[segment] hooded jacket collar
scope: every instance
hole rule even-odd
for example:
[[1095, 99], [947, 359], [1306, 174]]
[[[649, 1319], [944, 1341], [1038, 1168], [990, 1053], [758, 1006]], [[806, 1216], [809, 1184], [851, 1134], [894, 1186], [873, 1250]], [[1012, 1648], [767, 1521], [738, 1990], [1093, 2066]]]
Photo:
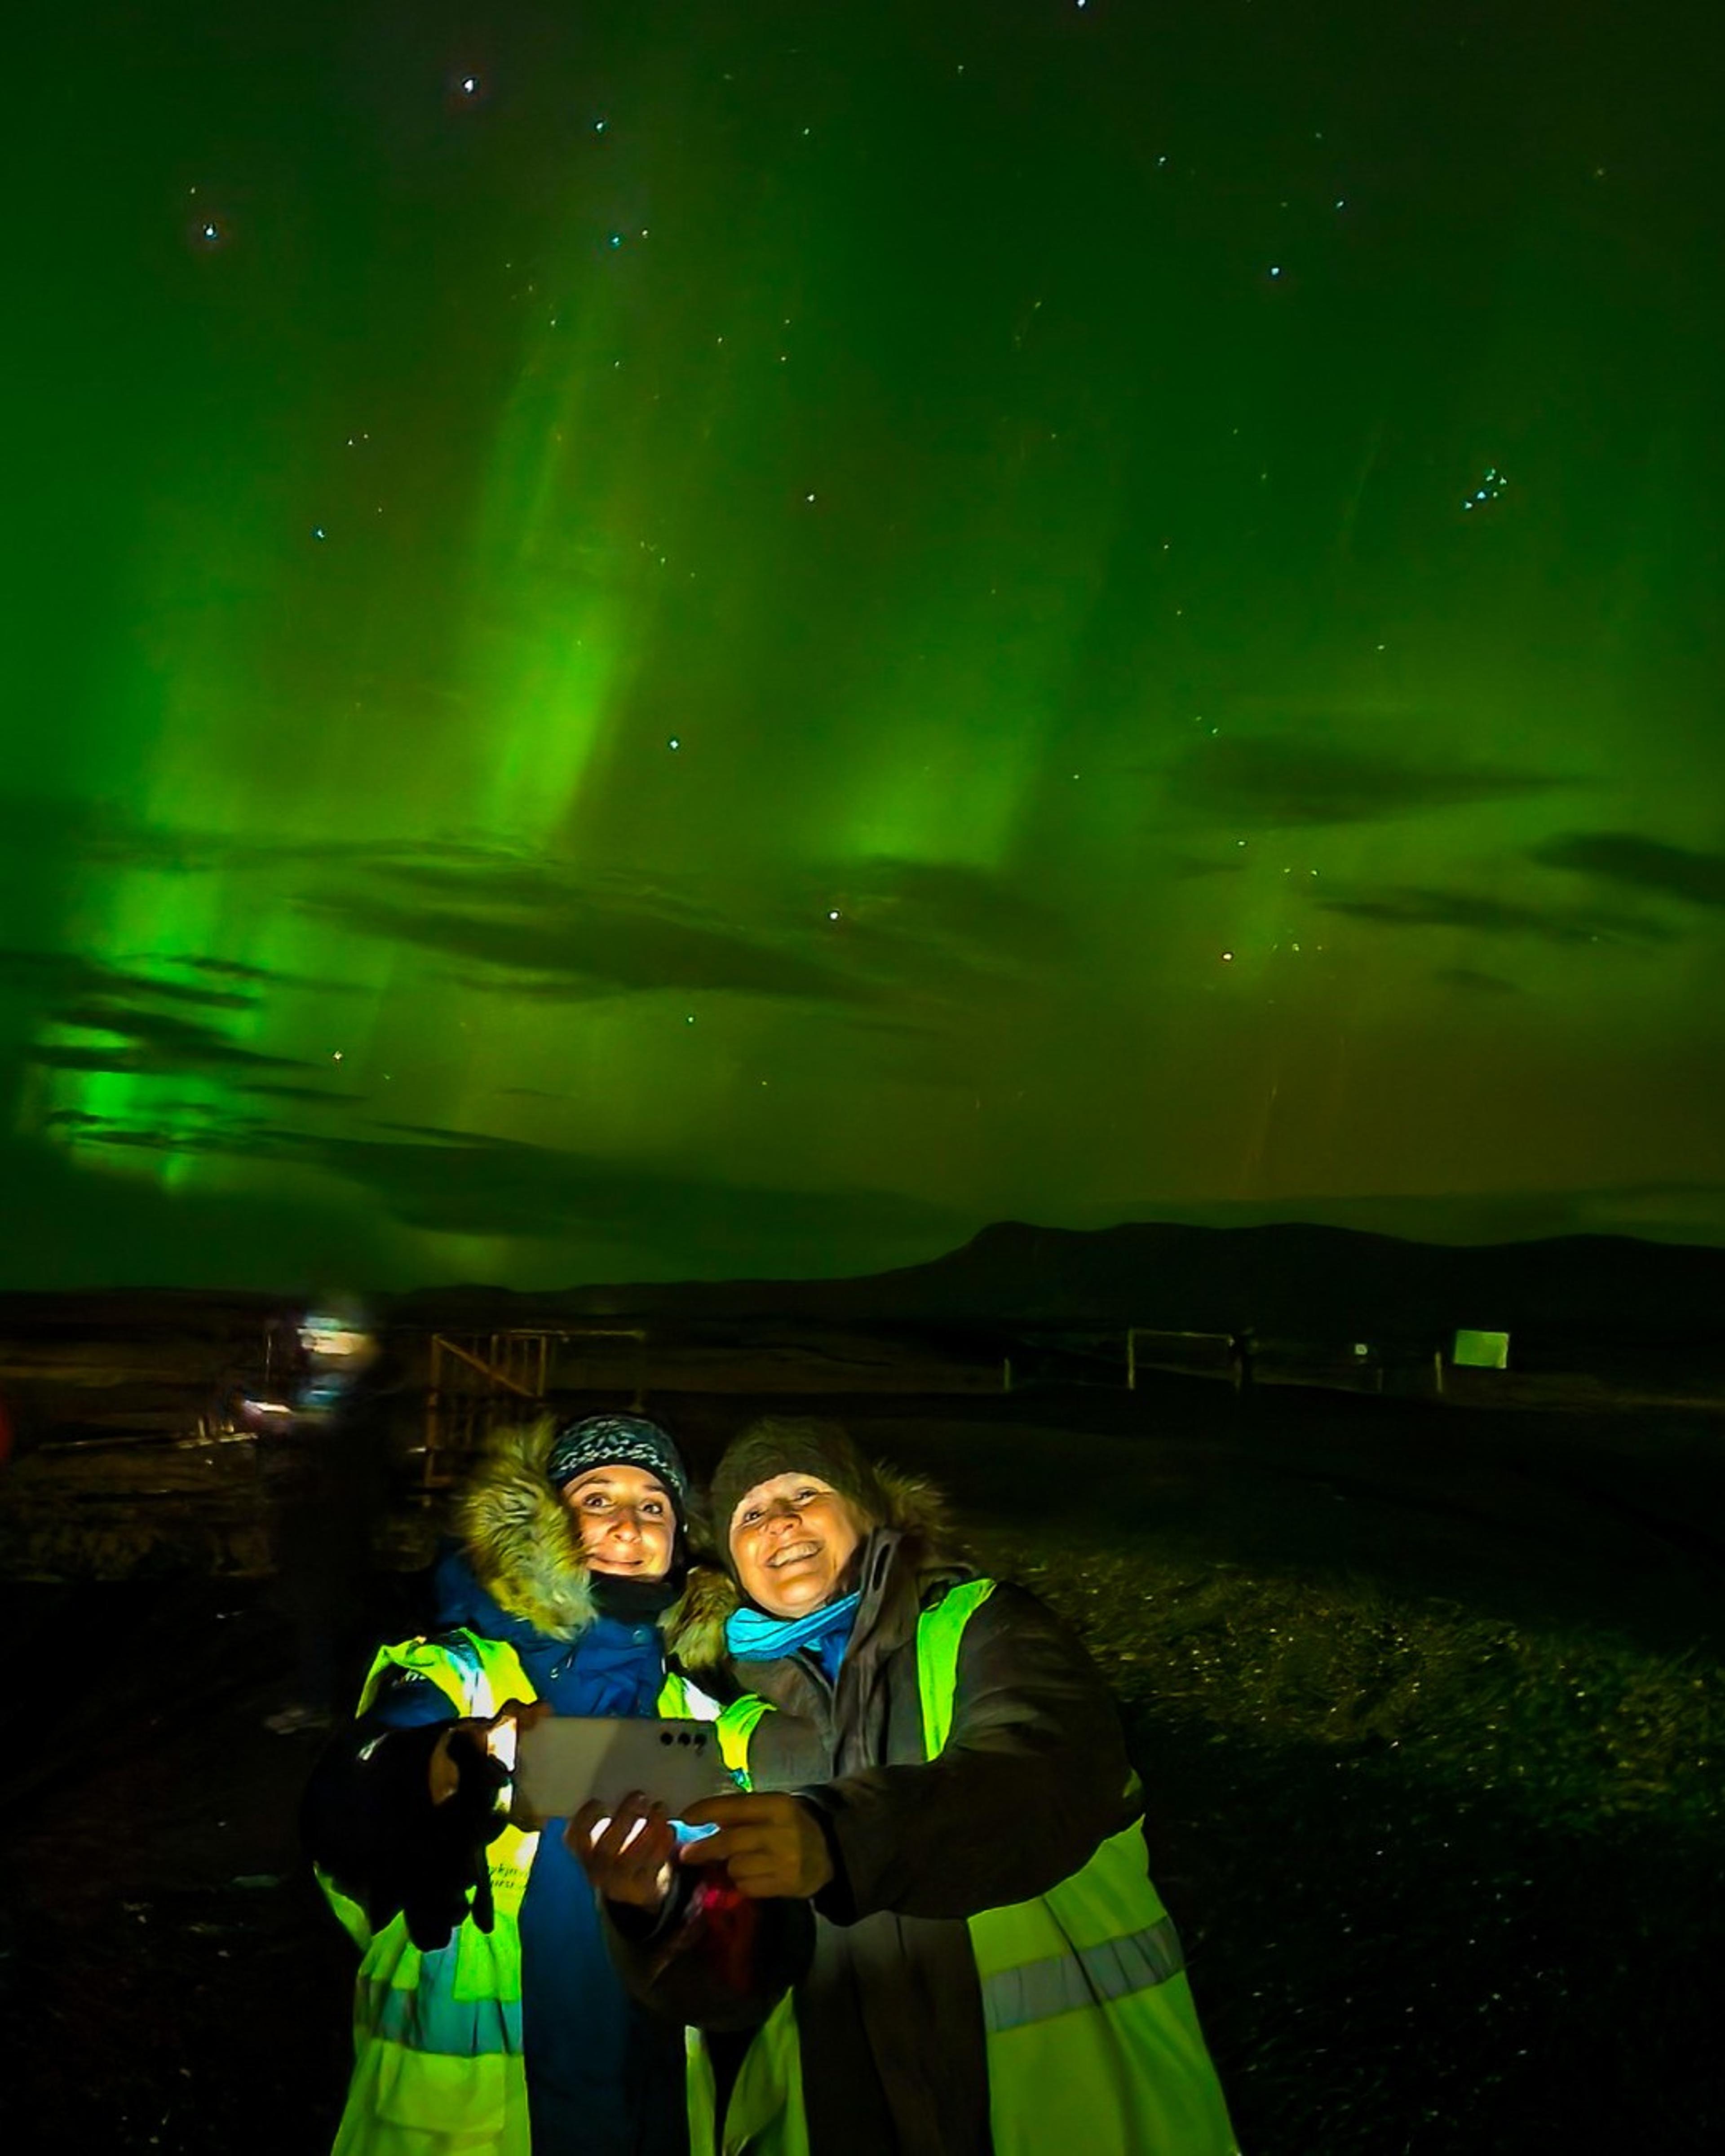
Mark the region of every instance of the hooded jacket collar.
[[[451, 1525], [458, 1547], [439, 1561], [435, 1578], [440, 1623], [459, 1625], [519, 1646], [542, 1640], [570, 1644], [589, 1629], [598, 1614], [578, 1525], [546, 1471], [557, 1424], [547, 1417], [535, 1424], [495, 1431], [451, 1507]], [[668, 1649], [688, 1666], [700, 1666], [695, 1650], [711, 1630], [706, 1603], [712, 1585], [712, 1568], [691, 1560], [683, 1594], [658, 1620]]]

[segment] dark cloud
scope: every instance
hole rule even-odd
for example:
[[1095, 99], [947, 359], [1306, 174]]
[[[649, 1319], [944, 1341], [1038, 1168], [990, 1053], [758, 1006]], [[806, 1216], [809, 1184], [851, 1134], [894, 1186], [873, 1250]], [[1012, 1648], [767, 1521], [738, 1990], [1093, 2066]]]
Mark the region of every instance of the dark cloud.
[[[731, 993], [863, 1008], [894, 996], [951, 999], [981, 979], [1055, 965], [1070, 947], [1067, 924], [1004, 877], [962, 866], [886, 858], [800, 872], [795, 881], [694, 896], [667, 882], [575, 871], [566, 860], [452, 834], [413, 843], [235, 840], [229, 834], [147, 825], [113, 808], [97, 807], [78, 827], [78, 850], [105, 866], [182, 874], [292, 870], [341, 878], [341, 885], [291, 899], [302, 910], [354, 935], [440, 953], [479, 969], [454, 975], [464, 987], [517, 997], [567, 999], [665, 990]], [[253, 999], [240, 991], [278, 987], [338, 992], [354, 984], [283, 973], [218, 957], [191, 956], [163, 962], [228, 987], [96, 972], [32, 983], [55, 993], [155, 994], [216, 1007], [246, 1008]]]
[[1489, 995], [1514, 994], [1522, 993], [1517, 983], [1495, 974], [1471, 968], [1460, 967], [1435, 969], [1433, 978], [1445, 985], [1471, 993]]
[[1055, 964], [1071, 941], [1064, 920], [997, 875], [959, 866], [883, 859], [803, 875], [795, 885], [692, 896], [663, 882], [577, 875], [560, 862], [513, 859], [461, 861], [420, 860], [372, 864], [368, 887], [309, 897], [301, 906], [353, 932], [439, 952], [487, 970], [454, 975], [465, 986], [519, 997], [560, 999], [662, 991], [732, 993], [864, 1009], [906, 997], [940, 1004], [986, 978]]
[[1530, 796], [1573, 783], [1562, 776], [1501, 767], [1421, 764], [1381, 752], [1268, 737], [1224, 736], [1194, 743], [1164, 774], [1169, 796], [1178, 808], [1214, 821], [1268, 828], [1332, 825], [1401, 819], [1431, 811]]
[[520, 858], [516, 851], [465, 834], [441, 832], [410, 843], [315, 839], [271, 839], [145, 821], [124, 803], [98, 801], [69, 802], [49, 797], [0, 793], [0, 814], [13, 848], [65, 854], [104, 867], [177, 875], [195, 875], [295, 867], [402, 866], [418, 863], [473, 866], [506, 864]]
[[311, 991], [324, 993], [361, 993], [362, 984], [330, 978], [301, 975], [282, 970], [205, 957], [167, 957], [162, 962], [214, 978], [247, 982], [256, 986]]
[[676, 910], [563, 891], [555, 899], [528, 906], [500, 894], [483, 875], [471, 880], [468, 903], [459, 909], [416, 908], [357, 892], [301, 901], [304, 909], [357, 934], [446, 953], [514, 977], [493, 984], [515, 993], [526, 992], [523, 977], [537, 976], [537, 994], [702, 990], [847, 1002], [870, 1000], [875, 991], [819, 954], [799, 950], [789, 937], [775, 942]]
[[169, 1155], [271, 1156], [275, 1142], [270, 1127], [259, 1116], [192, 1102], [158, 1102], [150, 1112], [119, 1117], [65, 1107], [51, 1112], [43, 1120], [74, 1147], [94, 1147]]
[[197, 1067], [198, 1060], [168, 1055], [156, 1050], [130, 1047], [95, 1047], [49, 1043], [31, 1045], [22, 1050], [23, 1060], [45, 1068], [122, 1075], [181, 1078]]
[[298, 1101], [321, 1106], [352, 1106], [365, 1104], [371, 1097], [368, 1094], [346, 1092], [295, 1084], [244, 1079], [237, 1081], [248, 1094]]
[[1578, 833], [1553, 839], [1532, 850], [1530, 858], [1543, 866], [1558, 869], [1709, 908], [1725, 908], [1725, 852], [1698, 852], [1628, 833]]
[[1629, 939], [1648, 943], [1673, 941], [1673, 932], [1656, 921], [1613, 913], [1548, 910], [1456, 891], [1400, 886], [1368, 897], [1332, 896], [1317, 901], [1322, 911], [1389, 927], [1463, 928], [1489, 936], [1525, 937], [1563, 946]]
[[883, 939], [896, 936], [922, 953], [941, 949], [960, 963], [1019, 973], [1029, 965], [1057, 963], [1067, 955], [1073, 938], [1065, 917], [1002, 875], [967, 865], [879, 857], [831, 873], [811, 894], [811, 904], [824, 915], [829, 905], [865, 932]]
[[108, 1123], [100, 1128], [86, 1127], [79, 1133], [80, 1141], [116, 1148], [178, 1157], [192, 1154], [244, 1154], [264, 1150], [247, 1145], [242, 1134], [229, 1129], [217, 1129], [177, 1124], [169, 1127]]
[[78, 954], [0, 948], [0, 988], [9, 988], [49, 998], [88, 995], [124, 998], [141, 996], [205, 1009], [247, 1010], [257, 1008], [256, 997], [237, 990], [208, 988], [118, 969]]
[[179, 1075], [202, 1070], [293, 1070], [315, 1067], [292, 1059], [269, 1055], [239, 1045], [213, 1028], [175, 1013], [142, 1009], [106, 997], [92, 996], [51, 1013], [50, 1024], [64, 1030], [111, 1034], [119, 1045], [43, 1042], [23, 1050], [24, 1060], [50, 1068], [138, 1075]]
[[75, 1135], [86, 1131], [99, 1133], [120, 1129], [165, 1129], [171, 1119], [234, 1132], [264, 1127], [261, 1116], [213, 1107], [207, 1102], [157, 1101], [150, 1116], [126, 1119], [79, 1109], [60, 1108], [51, 1111], [42, 1119], [45, 1126], [63, 1130]]
[[644, 1172], [636, 1164], [439, 1127], [379, 1124], [386, 1137], [322, 1137], [265, 1126], [212, 1127], [187, 1134], [153, 1124], [110, 1122], [87, 1116], [72, 1134], [79, 1144], [166, 1152], [187, 1150], [316, 1167], [359, 1187], [375, 1206], [397, 1222], [432, 1232], [579, 1242], [584, 1238], [643, 1246], [656, 1243], [686, 1252], [691, 1269], [728, 1262], [738, 1249], [789, 1250], [815, 1267], [839, 1232], [877, 1245], [926, 1245], [930, 1255], [973, 1224], [919, 1199], [871, 1192], [807, 1193], [722, 1183], [696, 1173]]
[[54, 1023], [71, 1030], [108, 1033], [191, 1062], [271, 1064], [286, 1067], [284, 1059], [265, 1055], [239, 1045], [211, 1026], [173, 1013], [142, 1009], [111, 999], [95, 997], [55, 1012]]

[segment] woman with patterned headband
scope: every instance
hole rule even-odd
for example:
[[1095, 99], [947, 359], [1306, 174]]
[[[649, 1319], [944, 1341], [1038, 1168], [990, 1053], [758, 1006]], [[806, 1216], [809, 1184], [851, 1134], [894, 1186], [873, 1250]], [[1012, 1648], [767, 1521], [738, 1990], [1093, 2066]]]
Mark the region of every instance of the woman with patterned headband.
[[686, 2148], [682, 2034], [655, 2021], [625, 1995], [603, 1943], [592, 1893], [556, 1822], [524, 1832], [495, 1808], [501, 1775], [485, 1741], [498, 1722], [542, 1713], [607, 1717], [716, 1714], [678, 1665], [704, 1574], [689, 1561], [687, 1471], [667, 1433], [642, 1416], [609, 1414], [501, 1433], [454, 1502], [455, 1537], [436, 1564], [437, 1628], [378, 1652], [352, 1728], [330, 1747], [306, 1794], [305, 1836], [326, 1893], [362, 1953], [356, 2003], [356, 2063], [336, 2148], [338, 2156], [675, 2156]]

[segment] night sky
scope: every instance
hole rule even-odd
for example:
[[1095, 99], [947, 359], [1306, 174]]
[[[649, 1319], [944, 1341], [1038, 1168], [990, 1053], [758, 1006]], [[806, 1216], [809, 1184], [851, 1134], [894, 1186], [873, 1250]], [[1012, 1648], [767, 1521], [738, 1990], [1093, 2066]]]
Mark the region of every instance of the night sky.
[[0, 932], [0, 1281], [377, 1286], [851, 1272], [935, 1255], [990, 1220], [1317, 1219], [1450, 1240], [1591, 1229], [1725, 1241], [1725, 781], [1719, 47], [1717, 6], [1276, 0], [650, 0], [113, 6], [60, 0], [11, 52]]

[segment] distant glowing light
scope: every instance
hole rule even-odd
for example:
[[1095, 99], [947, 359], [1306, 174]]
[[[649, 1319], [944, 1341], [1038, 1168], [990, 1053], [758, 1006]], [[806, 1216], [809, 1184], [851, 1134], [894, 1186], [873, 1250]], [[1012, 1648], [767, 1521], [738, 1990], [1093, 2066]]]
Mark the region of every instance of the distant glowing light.
[[1282, 273], [1281, 265], [1276, 264], [1270, 267], [1269, 275], [1271, 279], [1279, 279]]
[[1232, 950], [1225, 950], [1221, 954], [1222, 961], [1226, 962], [1231, 962], [1235, 955]]
[[829, 921], [836, 922], [841, 917], [839, 911], [835, 909], [829, 909], [827, 915]]
[[336, 1050], [332, 1052], [331, 1058], [332, 1061], [339, 1063], [344, 1060], [344, 1051]]
[[668, 739], [667, 747], [670, 751], [679, 751], [681, 746], [680, 737], [672, 737]]
[[607, 121], [602, 118], [593, 121], [593, 132], [601, 134], [606, 131]]
[[476, 95], [480, 88], [479, 79], [475, 76], [470, 74], [462, 78], [459, 85], [463, 94], [470, 97]]
[[623, 236], [617, 233], [612, 233], [608, 238], [608, 244], [613, 249], [620, 249], [623, 244]]
[[312, 533], [314, 539], [320, 542], [326, 540], [326, 529], [320, 525], [313, 527]]
[[202, 237], [208, 243], [215, 244], [221, 237], [219, 227], [213, 221], [205, 223], [202, 228]]

